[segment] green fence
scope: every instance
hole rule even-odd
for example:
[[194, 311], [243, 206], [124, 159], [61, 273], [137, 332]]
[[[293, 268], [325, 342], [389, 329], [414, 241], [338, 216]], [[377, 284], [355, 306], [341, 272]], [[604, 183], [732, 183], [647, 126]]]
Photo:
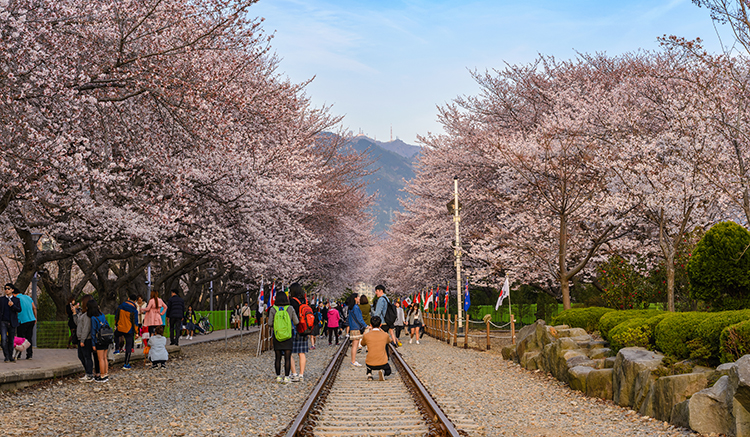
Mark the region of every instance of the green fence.
[[[66, 321], [41, 321], [37, 323], [37, 348], [66, 348], [70, 336], [70, 332]], [[196, 313], [199, 319], [204, 316], [208, 315], [210, 324], [211, 323], [215, 330], [222, 330], [231, 325], [231, 311], [202, 311]], [[115, 316], [111, 314], [104, 315], [110, 326], [115, 330]], [[164, 337], [170, 337], [169, 320], [166, 320]], [[251, 316], [250, 321], [251, 326], [255, 324], [255, 318]]]
[[[482, 305], [469, 308], [469, 315], [472, 320], [482, 320], [486, 314], [490, 314], [492, 323], [499, 325], [507, 324], [510, 320], [508, 305], [503, 305], [496, 312], [493, 305]], [[532, 324], [537, 320], [537, 304], [511, 304], [512, 310], [515, 317], [517, 327]], [[562, 311], [562, 304], [558, 304], [556, 311], [551, 315], [555, 315]]]

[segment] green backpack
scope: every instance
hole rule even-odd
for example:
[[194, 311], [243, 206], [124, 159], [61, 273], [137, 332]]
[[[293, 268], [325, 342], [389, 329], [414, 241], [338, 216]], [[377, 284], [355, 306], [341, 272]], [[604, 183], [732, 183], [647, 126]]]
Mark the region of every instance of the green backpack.
[[274, 306], [276, 312], [275, 312], [273, 325], [274, 335], [277, 341], [282, 342], [292, 338], [292, 325], [290, 317], [285, 307]]

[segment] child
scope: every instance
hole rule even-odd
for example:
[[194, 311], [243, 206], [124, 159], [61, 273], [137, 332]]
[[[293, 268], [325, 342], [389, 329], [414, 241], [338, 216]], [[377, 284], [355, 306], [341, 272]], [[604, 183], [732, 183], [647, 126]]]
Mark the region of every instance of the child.
[[165, 369], [166, 367], [165, 363], [168, 359], [168, 352], [166, 348], [167, 339], [163, 336], [164, 330], [164, 326], [156, 326], [155, 328], [154, 335], [150, 337], [148, 344], [150, 348], [148, 355], [149, 360], [152, 362], [152, 369], [160, 368]]

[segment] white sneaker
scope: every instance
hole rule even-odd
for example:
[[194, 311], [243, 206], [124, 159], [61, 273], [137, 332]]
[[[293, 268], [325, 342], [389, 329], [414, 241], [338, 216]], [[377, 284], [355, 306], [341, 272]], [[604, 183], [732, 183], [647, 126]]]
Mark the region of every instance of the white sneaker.
[[410, 339], [409, 342], [409, 344], [412, 344], [413, 343], [413, 339]]
[[417, 339], [416, 344], [420, 344], [420, 341], [418, 340]]
[[192, 340], [193, 338], [192, 334], [190, 337], [189, 335], [189, 340]]
[[381, 381], [385, 381], [384, 373], [383, 370], [378, 370], [379, 380]]
[[358, 367], [362, 367], [362, 365], [356, 361], [352, 363], [353, 366]]

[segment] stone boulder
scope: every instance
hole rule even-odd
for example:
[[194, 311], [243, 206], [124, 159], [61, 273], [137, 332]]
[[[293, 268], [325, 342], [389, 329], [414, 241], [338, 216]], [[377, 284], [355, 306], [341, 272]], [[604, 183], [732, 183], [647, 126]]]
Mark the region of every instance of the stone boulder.
[[528, 370], [544, 370], [542, 353], [539, 351], [525, 352], [521, 358], [520, 357], [519, 363], [522, 367]]
[[568, 376], [570, 388], [576, 390], [586, 393], [587, 389], [586, 382], [587, 384], [587, 377], [589, 373], [595, 370], [594, 368], [587, 366], [575, 366], [569, 369], [569, 376]]
[[734, 366], [730, 368], [728, 378], [729, 387], [728, 392], [728, 396], [732, 401], [732, 411], [734, 418], [733, 428], [734, 434], [738, 437], [750, 437], [750, 355], [745, 355], [735, 362]]
[[528, 352], [539, 351], [541, 352], [545, 346], [555, 340], [557, 338], [549, 331], [553, 328], [548, 327], [543, 320], [538, 320], [538, 321], [521, 329], [517, 335], [516, 355], [519, 360]]
[[587, 372], [586, 385], [586, 395], [590, 397], [595, 397], [608, 400], [613, 400], [613, 369], [609, 368], [610, 369], [598, 369]]
[[559, 338], [567, 337], [576, 338], [591, 338], [585, 330], [581, 328], [568, 328], [566, 329], [555, 327]]
[[613, 381], [613, 401], [620, 406], [632, 407], [636, 411], [640, 409], [647, 396], [656, 377], [652, 375], [652, 371], [662, 363], [663, 355], [640, 347], [628, 347], [620, 350], [617, 355], [614, 366]]
[[675, 405], [686, 400], [696, 393], [706, 388], [708, 384], [708, 373], [689, 373], [677, 375], [660, 377], [652, 384], [651, 388], [639, 410], [641, 414], [652, 417], [662, 421], [669, 422], [671, 419], [672, 410]]
[[568, 371], [572, 366], [568, 364], [571, 359], [579, 357], [582, 360], [590, 361], [584, 352], [577, 348], [576, 342], [569, 338], [565, 337], [556, 340], [546, 345], [542, 353], [543, 357], [543, 363], [544, 369], [561, 381], [569, 384]]
[[590, 349], [587, 354], [589, 358], [594, 359], [598, 359], [610, 357], [612, 354], [612, 350], [608, 348], [597, 348], [593, 349]]
[[728, 435], [732, 432], [731, 420], [732, 416], [728, 397], [729, 381], [729, 376], [722, 376], [713, 386], [695, 393], [689, 400], [687, 404], [687, 413], [679, 411], [673, 411], [671, 422], [676, 425], [688, 427], [702, 434], [708, 435], [712, 433]]

